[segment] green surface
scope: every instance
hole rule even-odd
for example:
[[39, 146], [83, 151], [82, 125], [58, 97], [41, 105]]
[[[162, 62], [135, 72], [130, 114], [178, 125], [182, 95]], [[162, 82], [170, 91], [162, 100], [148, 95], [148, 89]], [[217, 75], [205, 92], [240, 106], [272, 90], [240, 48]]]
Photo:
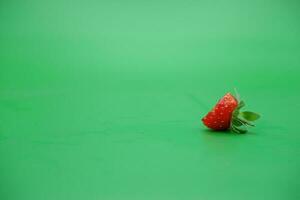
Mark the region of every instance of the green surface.
[[[300, 130], [299, 116], [300, 106], [300, 4], [297, 0], [237, 1], [107, 1], [30, 1], [1, 0], [0, 8], [0, 200], [7, 200], [161, 200], [217, 200], [221, 199], [236, 200], [300, 200]], [[258, 111], [262, 116], [255, 128], [245, 135], [209, 132], [200, 122], [201, 117], [214, 105], [219, 98], [234, 87], [238, 89], [249, 110]]]

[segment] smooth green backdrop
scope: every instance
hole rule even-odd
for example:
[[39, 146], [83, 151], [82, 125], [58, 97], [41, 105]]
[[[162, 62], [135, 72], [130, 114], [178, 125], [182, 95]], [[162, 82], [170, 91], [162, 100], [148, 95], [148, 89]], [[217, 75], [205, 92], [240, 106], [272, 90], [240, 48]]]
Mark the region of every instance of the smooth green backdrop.
[[[249, 1], [229, 0], [195, 0], [173, 1], [169, 0], [139, 1], [103, 0], [69, 1], [65, 0], [33, 1], [1, 0], [0, 5], [0, 200], [225, 200], [300, 200], [300, 80], [300, 3], [296, 0], [253, 0]], [[261, 113], [262, 118], [248, 134], [217, 133], [207, 130], [200, 122], [201, 117], [213, 106], [220, 97], [236, 87], [245, 101], [248, 109]]]

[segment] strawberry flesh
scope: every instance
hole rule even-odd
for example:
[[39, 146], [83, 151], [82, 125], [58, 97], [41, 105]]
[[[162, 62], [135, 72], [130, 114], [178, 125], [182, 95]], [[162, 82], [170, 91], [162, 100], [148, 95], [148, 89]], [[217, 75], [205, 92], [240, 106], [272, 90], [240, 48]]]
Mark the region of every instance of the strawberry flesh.
[[224, 97], [219, 100], [219, 101], [211, 111], [203, 118], [202, 119], [202, 123], [203, 121], [204, 125], [211, 129], [216, 130], [226, 130], [230, 128], [230, 124], [233, 112], [238, 105], [238, 101], [237, 100], [234, 96], [229, 93], [227, 93]]

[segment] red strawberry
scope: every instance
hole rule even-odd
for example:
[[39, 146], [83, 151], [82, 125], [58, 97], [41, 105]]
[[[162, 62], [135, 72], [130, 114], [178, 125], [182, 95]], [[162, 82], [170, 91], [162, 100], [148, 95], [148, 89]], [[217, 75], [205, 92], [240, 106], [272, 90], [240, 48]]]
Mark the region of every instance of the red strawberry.
[[245, 105], [243, 101], [239, 102], [234, 96], [229, 93], [227, 93], [215, 106], [202, 120], [205, 126], [206, 126], [211, 129], [219, 131], [224, 130], [230, 129], [231, 130], [238, 133], [244, 133], [247, 131], [244, 126], [252, 126], [254, 125], [250, 123], [250, 121], [254, 121], [258, 119], [259, 115], [255, 113], [247, 111], [243, 112], [240, 113], [239, 110]]
[[229, 129], [232, 115], [232, 113], [237, 106], [238, 106], [238, 102], [234, 96], [233, 96], [229, 93], [227, 93], [223, 98], [219, 100], [219, 101], [215, 106], [202, 120], [205, 125], [210, 128], [214, 130], [225, 130]]

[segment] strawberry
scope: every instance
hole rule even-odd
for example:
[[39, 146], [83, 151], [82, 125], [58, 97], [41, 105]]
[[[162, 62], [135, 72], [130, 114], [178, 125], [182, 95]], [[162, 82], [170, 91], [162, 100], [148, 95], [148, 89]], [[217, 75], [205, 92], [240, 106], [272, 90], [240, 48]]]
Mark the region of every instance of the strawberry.
[[239, 133], [243, 133], [247, 132], [246, 126], [254, 126], [251, 122], [256, 120], [260, 117], [258, 114], [248, 111], [240, 112], [240, 109], [245, 106], [244, 102], [237, 99], [232, 95], [233, 94], [228, 93], [223, 97], [222, 97], [211, 111], [203, 118], [202, 119], [202, 123], [203, 121], [204, 125], [211, 129], [218, 131], [228, 130], [229, 129], [234, 132]]

